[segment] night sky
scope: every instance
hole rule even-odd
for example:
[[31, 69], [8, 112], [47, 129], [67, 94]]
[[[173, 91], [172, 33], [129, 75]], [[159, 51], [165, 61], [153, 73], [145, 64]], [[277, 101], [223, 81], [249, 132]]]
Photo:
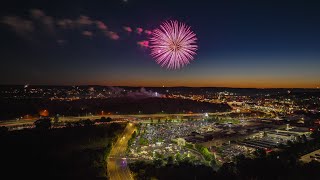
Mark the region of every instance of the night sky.
[[[189, 86], [283, 88], [289, 87], [316, 88], [320, 85], [320, 3], [313, 1], [292, 0], [288, 1], [239, 1], [225, 0], [215, 1], [175, 0], [80, 0], [74, 1], [30, 0], [26, 1], [16, 0], [2, 0], [0, 10], [0, 58], [1, 62], [0, 71], [0, 84], [30, 84], [53, 85], [100, 85], [113, 86], [117, 85], [134, 86]], [[168, 70], [157, 65], [150, 55], [150, 50], [137, 43], [149, 39], [144, 30], [154, 30], [165, 20], [178, 20], [187, 23], [197, 35], [199, 49], [194, 61], [183, 69], [177, 70]], [[143, 32], [139, 33], [136, 28], [143, 28]]]

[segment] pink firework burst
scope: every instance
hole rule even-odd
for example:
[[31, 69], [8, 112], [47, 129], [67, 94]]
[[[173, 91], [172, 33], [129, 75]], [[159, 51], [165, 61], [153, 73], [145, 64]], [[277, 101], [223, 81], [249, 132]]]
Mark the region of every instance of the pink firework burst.
[[190, 63], [194, 58], [194, 56], [198, 47], [196, 44], [196, 34], [190, 30], [190, 27], [183, 23], [176, 21], [167, 21], [161, 24], [160, 28], [156, 29], [152, 32], [152, 36], [150, 39], [151, 56], [154, 58], [157, 63], [161, 65], [161, 67], [165, 67], [168, 69], [179, 69]]

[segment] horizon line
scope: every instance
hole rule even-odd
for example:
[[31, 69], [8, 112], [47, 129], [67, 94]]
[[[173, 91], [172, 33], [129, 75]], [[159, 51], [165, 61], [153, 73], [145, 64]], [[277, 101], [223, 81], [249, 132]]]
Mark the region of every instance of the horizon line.
[[220, 88], [239, 89], [311, 89], [320, 90], [320, 88], [318, 87], [311, 88], [309, 87], [234, 87], [216, 86], [152, 86], [128, 85], [104, 85], [82, 84], [78, 85], [64, 84], [59, 84], [61, 85], [55, 84], [48, 85], [44, 84], [0, 84], [0, 86], [26, 86], [24, 85], [33, 86], [71, 86], [69, 87], [76, 86], [92, 86], [111, 87], [124, 87], [143, 88]]

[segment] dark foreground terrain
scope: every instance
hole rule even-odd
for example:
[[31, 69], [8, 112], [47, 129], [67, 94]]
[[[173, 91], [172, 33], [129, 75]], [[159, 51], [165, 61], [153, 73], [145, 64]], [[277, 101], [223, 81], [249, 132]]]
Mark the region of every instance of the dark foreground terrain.
[[97, 179], [95, 178], [107, 179], [105, 159], [110, 151], [112, 142], [116, 139], [119, 132], [122, 132], [124, 125], [117, 124], [113, 123], [108, 125], [89, 125], [77, 127], [72, 127], [57, 129], [39, 129], [15, 131], [3, 133], [0, 137], [1, 170], [0, 179], [15, 179], [19, 177], [24, 179], [35, 178], [41, 178], [45, 179], [54, 177], [60, 179]]

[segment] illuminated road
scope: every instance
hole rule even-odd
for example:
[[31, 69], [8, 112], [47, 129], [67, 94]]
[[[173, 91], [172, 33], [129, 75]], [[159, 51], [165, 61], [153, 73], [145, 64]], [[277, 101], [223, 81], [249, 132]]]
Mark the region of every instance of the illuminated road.
[[111, 180], [133, 180], [133, 178], [130, 171], [128, 165], [127, 167], [127, 162], [125, 158], [126, 151], [127, 149], [128, 141], [135, 130], [135, 128], [134, 124], [130, 123], [129, 123], [122, 134], [114, 145], [107, 160], [107, 165], [108, 175], [110, 179]]
[[[150, 118], [154, 119], [172, 117], [178, 116], [179, 117], [203, 117], [204, 113], [193, 113], [191, 114], [143, 114], [123, 115], [114, 115], [116, 114], [110, 115], [102, 115], [105, 117], [109, 117], [113, 119], [121, 119], [126, 120], [124, 119], [130, 120], [135, 119], [146, 118]], [[31, 119], [12, 120], [4, 121], [0, 121], [0, 126], [4, 126], [8, 127], [13, 126], [32, 125], [39, 118], [35, 118]], [[59, 121], [63, 122], [67, 122], [78, 121], [81, 119], [89, 119], [93, 120], [95, 119], [99, 119], [103, 116], [100, 115], [98, 116], [72, 116], [60, 117]], [[230, 112], [220, 112], [216, 113], [208, 113], [208, 115], [226, 115], [232, 113]]]

